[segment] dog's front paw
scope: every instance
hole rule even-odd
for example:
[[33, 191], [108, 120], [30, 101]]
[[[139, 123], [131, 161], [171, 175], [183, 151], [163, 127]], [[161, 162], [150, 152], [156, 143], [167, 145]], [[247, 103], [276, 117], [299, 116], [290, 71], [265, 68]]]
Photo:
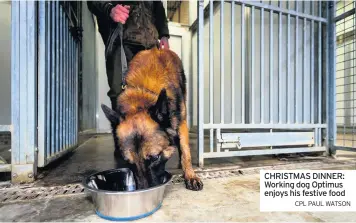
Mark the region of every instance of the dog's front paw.
[[203, 182], [201, 181], [199, 177], [195, 176], [193, 177], [187, 178], [186, 176], [185, 180], [185, 184], [187, 189], [195, 191], [199, 191], [203, 189]]

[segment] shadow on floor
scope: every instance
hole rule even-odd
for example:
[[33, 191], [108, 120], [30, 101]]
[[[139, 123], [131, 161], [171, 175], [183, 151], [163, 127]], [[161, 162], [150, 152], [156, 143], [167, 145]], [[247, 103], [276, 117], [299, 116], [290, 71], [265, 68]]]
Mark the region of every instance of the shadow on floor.
[[[53, 163], [52, 163], [45, 168], [39, 170], [38, 179], [35, 184], [37, 186], [47, 186], [62, 185], [81, 182], [84, 177], [96, 172], [99, 171], [125, 166], [121, 163], [117, 163], [113, 155], [114, 148], [112, 136], [108, 134], [93, 136], [82, 144], [75, 150]], [[287, 159], [274, 156], [237, 157], [206, 159], [204, 165], [205, 168], [219, 168], [233, 166], [238, 166], [242, 168], [250, 167], [267, 166], [285, 164], [296, 160], [301, 161], [300, 156], [294, 155], [290, 155]], [[192, 133], [190, 136], [190, 142], [193, 166], [197, 168], [197, 135]], [[181, 171], [178, 167], [178, 153], [177, 151], [168, 162], [166, 167], [166, 169], [174, 174], [181, 173]], [[316, 157], [314, 158], [308, 158], [308, 162], [313, 161], [313, 159], [320, 161], [321, 157]], [[205, 142], [207, 149], [208, 147], [208, 138]]]

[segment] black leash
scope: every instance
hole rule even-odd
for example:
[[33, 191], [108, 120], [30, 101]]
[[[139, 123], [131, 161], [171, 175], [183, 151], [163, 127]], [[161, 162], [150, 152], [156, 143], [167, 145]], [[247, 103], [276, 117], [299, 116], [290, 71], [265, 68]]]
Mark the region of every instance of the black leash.
[[115, 50], [114, 45], [114, 43], [117, 37], [119, 36], [120, 40], [121, 56], [122, 76], [122, 89], [123, 91], [126, 87], [127, 86], [126, 81], [126, 76], [128, 69], [127, 61], [123, 46], [123, 40], [122, 42], [123, 36], [123, 24], [119, 23], [117, 23], [117, 25], [115, 29], [111, 34], [109, 37], [109, 39], [105, 54], [105, 56], [107, 59], [110, 55], [111, 57], [114, 50]]

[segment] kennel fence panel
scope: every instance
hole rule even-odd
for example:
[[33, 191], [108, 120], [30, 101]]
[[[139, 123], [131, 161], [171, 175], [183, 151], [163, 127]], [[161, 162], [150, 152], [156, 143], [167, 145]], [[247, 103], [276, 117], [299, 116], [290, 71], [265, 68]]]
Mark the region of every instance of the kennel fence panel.
[[323, 89], [325, 85], [326, 59], [326, 37], [327, 20], [325, 10], [326, 2], [316, 1], [214, 1], [210, 0], [208, 5], [204, 8], [204, 1], [198, 1], [198, 33], [192, 38], [197, 40], [198, 47], [197, 53], [198, 67], [192, 71], [198, 73], [198, 99], [197, 122], [199, 134], [198, 140], [199, 154], [199, 165], [202, 166], [205, 158], [308, 152], [320, 152], [326, 150], [323, 140], [323, 132], [327, 127], [325, 117], [325, 101], [326, 95]]
[[53, 1], [38, 1], [39, 17], [38, 22], [39, 26], [38, 35], [38, 134], [38, 166], [42, 167], [62, 156], [76, 146], [78, 142], [78, 73], [79, 51], [79, 40], [76, 35], [76, 28], [79, 24], [79, 18], [76, 10], [73, 5], [67, 2]]
[[345, 150], [356, 151], [356, 92], [356, 44], [356, 19], [355, 15], [356, 5], [355, 1], [348, 0], [346, 1], [337, 1], [334, 14], [335, 18], [334, 20], [335, 24], [335, 62], [335, 77], [334, 86], [335, 90], [334, 95], [332, 95], [335, 111], [334, 118], [335, 118], [336, 134], [333, 139], [334, 149], [339, 150]]

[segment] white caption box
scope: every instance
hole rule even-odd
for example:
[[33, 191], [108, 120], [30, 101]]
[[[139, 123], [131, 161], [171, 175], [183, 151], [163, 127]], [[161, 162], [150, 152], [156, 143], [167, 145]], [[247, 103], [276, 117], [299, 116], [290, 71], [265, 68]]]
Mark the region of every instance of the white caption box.
[[260, 170], [260, 211], [263, 212], [278, 211], [276, 212], [286, 211], [290, 212], [297, 211], [306, 211], [310, 212], [321, 211], [332, 211], [336, 212], [351, 211], [356, 212], [356, 170], [327, 170], [323, 171], [303, 170], [298, 170], [294, 171], [290, 170]]

